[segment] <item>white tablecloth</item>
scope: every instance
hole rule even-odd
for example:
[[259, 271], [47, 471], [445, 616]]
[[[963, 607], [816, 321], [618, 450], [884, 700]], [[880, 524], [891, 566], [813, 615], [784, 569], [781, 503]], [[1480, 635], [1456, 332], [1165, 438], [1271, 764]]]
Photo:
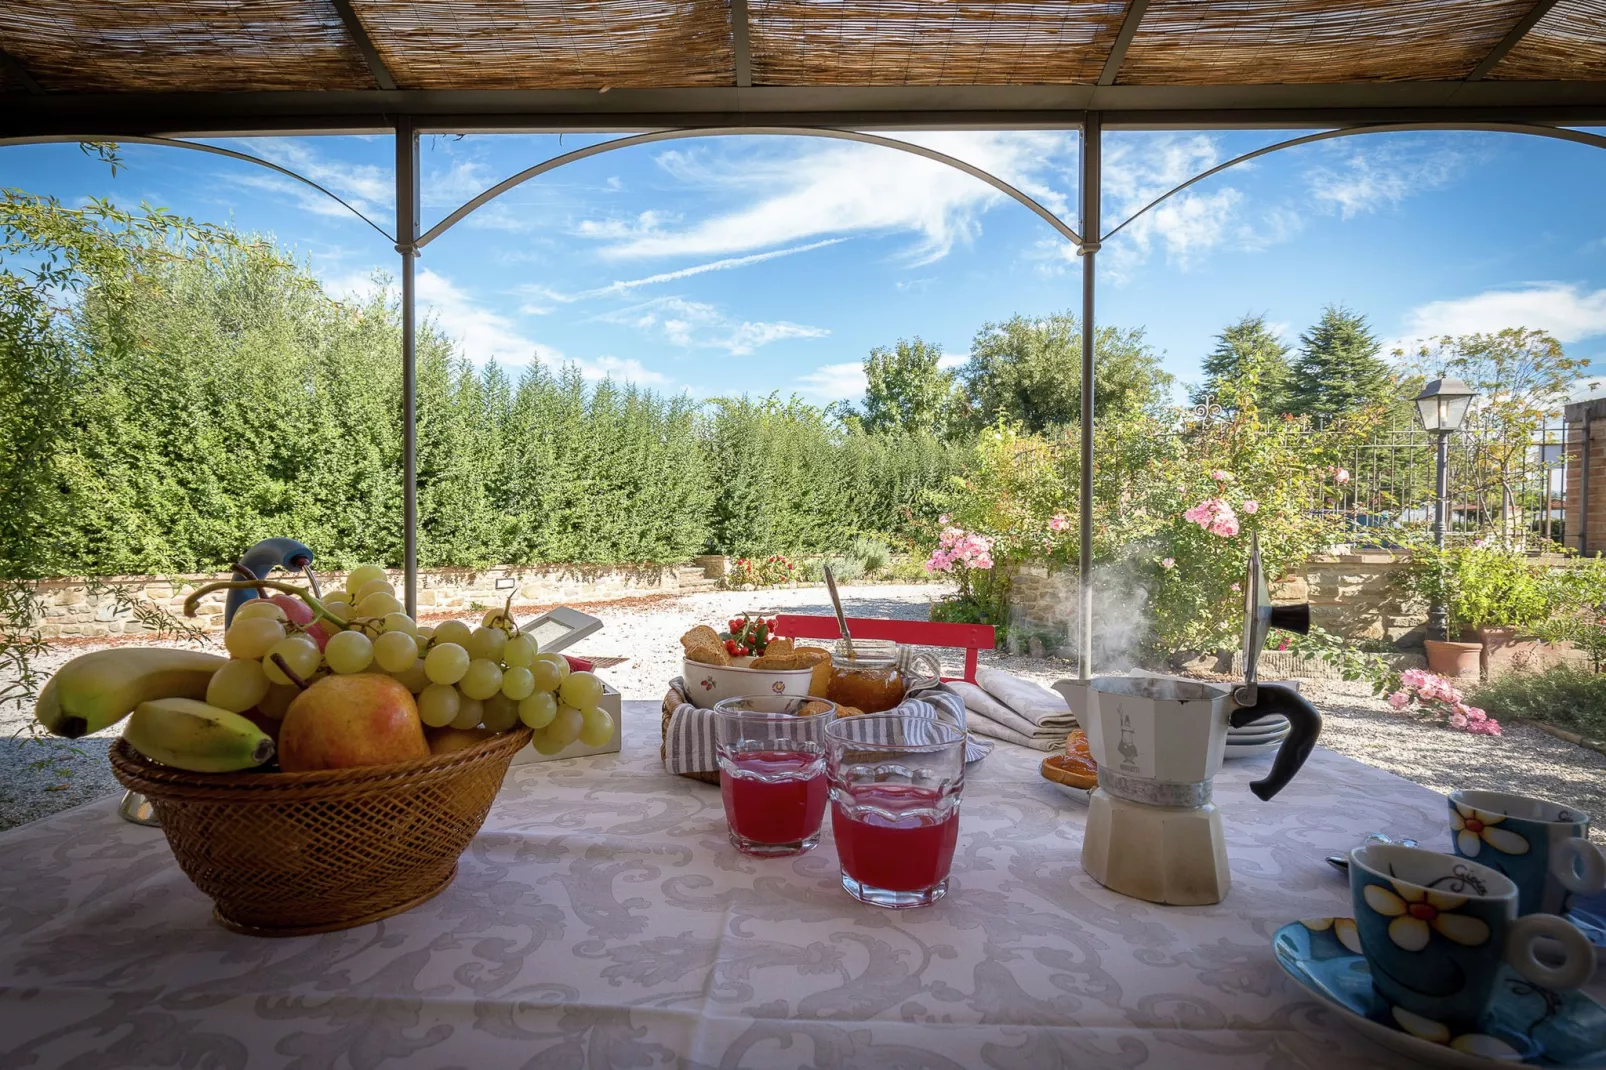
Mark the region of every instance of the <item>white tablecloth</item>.
[[657, 757], [658, 705], [627, 703], [624, 753], [516, 768], [449, 890], [408, 914], [346, 932], [276, 941], [233, 935], [211, 921], [209, 903], [178, 870], [160, 831], [121, 822], [110, 799], [0, 835], [0, 1067], [374, 1068], [379, 1067], [800, 1067], [1035, 1070], [1052, 1066], [1229, 1068], [1404, 1065], [1356, 1035], [1282, 976], [1269, 945], [1275, 928], [1297, 917], [1348, 913], [1347, 883], [1322, 857], [1351, 847], [1370, 829], [1444, 841], [1446, 806], [1435, 793], [1322, 749], [1277, 800], [1263, 804], [1244, 789], [1270, 760], [1233, 761], [1217, 782], [1235, 885], [1223, 904], [1202, 908], [1160, 907], [1108, 893], [1079, 869], [1084, 810], [1037, 777], [1039, 754], [1004, 743], [968, 776], [951, 892], [933, 908], [897, 913], [859, 905], [842, 892], [828, 822], [822, 846], [801, 858], [757, 861], [728, 846], [718, 788], [664, 775]]

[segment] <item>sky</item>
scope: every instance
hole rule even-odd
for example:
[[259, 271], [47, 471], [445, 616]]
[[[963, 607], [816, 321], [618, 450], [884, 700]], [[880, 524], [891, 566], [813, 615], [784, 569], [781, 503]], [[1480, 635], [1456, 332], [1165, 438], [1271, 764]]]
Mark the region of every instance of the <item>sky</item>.
[[[918, 336], [943, 348], [948, 366], [960, 364], [984, 324], [1080, 309], [1081, 265], [1068, 243], [1032, 212], [966, 173], [895, 149], [798, 136], [696, 137], [608, 151], [544, 174], [497, 197], [427, 246], [417, 264], [420, 306], [474, 363], [574, 362], [591, 379], [607, 376], [697, 398], [777, 392], [821, 403], [858, 398], [865, 386], [860, 364], [871, 348]], [[1202, 181], [1127, 225], [1097, 256], [1097, 323], [1141, 329], [1184, 392], [1220, 330], [1246, 313], [1263, 315], [1291, 346], [1331, 302], [1365, 313], [1386, 350], [1426, 337], [1520, 326], [1549, 330], [1606, 383], [1606, 150], [1504, 132], [1424, 132], [1346, 137], [1275, 152]], [[326, 195], [254, 164], [173, 148], [125, 144], [118, 175], [71, 144], [0, 147], [0, 183], [76, 204], [91, 196], [153, 206], [275, 237], [341, 298], [367, 293], [397, 272], [391, 240]], [[1106, 232], [1163, 191], [1229, 158], [1302, 132], [1106, 132], [1103, 196]], [[1036, 131], [887, 134], [955, 156], [1007, 180], [1076, 228], [1078, 149], [1075, 133]], [[421, 142], [425, 228], [505, 177], [607, 135], [427, 135]], [[393, 144], [388, 135], [233, 139], [213, 143], [268, 159], [320, 183], [388, 232], [393, 231]]]

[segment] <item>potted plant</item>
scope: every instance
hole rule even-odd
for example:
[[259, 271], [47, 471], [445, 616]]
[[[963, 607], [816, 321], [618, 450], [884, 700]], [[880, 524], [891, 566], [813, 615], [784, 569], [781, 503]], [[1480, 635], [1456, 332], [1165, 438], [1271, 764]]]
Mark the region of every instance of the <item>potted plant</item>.
[[1489, 654], [1514, 641], [1518, 630], [1538, 624], [1548, 617], [1551, 600], [1543, 574], [1522, 552], [1481, 542], [1470, 546], [1439, 550], [1429, 547], [1412, 550], [1412, 567], [1405, 572], [1405, 581], [1413, 593], [1446, 607], [1448, 639], [1425, 641], [1429, 669], [1441, 675], [1456, 677], [1476, 676], [1487, 666]]

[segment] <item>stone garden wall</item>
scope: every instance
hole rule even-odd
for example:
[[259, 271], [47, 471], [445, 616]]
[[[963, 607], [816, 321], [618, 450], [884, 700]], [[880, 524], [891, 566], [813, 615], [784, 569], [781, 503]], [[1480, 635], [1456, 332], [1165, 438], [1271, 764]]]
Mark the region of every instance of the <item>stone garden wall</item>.
[[[515, 605], [542, 605], [606, 600], [640, 595], [683, 594], [715, 589], [716, 583], [699, 564], [673, 566], [623, 567], [552, 566], [548, 567], [422, 570], [419, 576], [419, 614], [425, 618], [476, 614], [491, 606], [502, 604], [510, 592], [515, 592]], [[93, 593], [89, 584], [79, 578], [41, 581], [35, 595], [44, 608], [40, 631], [46, 638], [107, 636], [143, 632], [145, 627], [126, 609], [119, 611], [116, 598], [108, 592]], [[135, 599], [148, 601], [179, 617], [185, 597], [198, 586], [226, 577], [219, 575], [168, 577], [115, 577], [101, 582], [123, 588]], [[202, 601], [197, 620], [206, 628], [221, 629], [223, 602], [221, 594]], [[326, 590], [344, 585], [344, 573], [318, 572], [319, 582]], [[401, 572], [391, 572], [392, 582], [401, 586]]]
[[[1313, 623], [1330, 632], [1354, 639], [1385, 639], [1402, 648], [1420, 648], [1426, 624], [1427, 605], [1405, 596], [1392, 582], [1409, 559], [1389, 552], [1364, 552], [1322, 556], [1311, 560], [1303, 572], [1284, 577], [1273, 584], [1273, 598], [1280, 602], [1311, 602]], [[1014, 574], [1010, 596], [1015, 628], [1037, 639], [1039, 646], [1052, 650], [1055, 638], [1068, 635], [1075, 617], [1076, 581], [1072, 572], [1052, 572], [1040, 566], [1023, 566]], [[1123, 615], [1131, 619], [1139, 608], [1116, 596], [1109, 605], [1094, 608], [1103, 633], [1112, 627], [1119, 629]], [[1120, 636], [1095, 635], [1095, 641], [1119, 645]]]

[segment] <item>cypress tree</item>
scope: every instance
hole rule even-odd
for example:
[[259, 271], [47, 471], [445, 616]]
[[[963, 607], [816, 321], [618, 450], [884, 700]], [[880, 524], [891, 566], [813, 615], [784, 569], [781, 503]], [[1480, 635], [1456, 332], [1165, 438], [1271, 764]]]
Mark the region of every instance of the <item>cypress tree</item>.
[[1217, 335], [1217, 344], [1203, 361], [1204, 383], [1191, 397], [1195, 406], [1212, 400], [1229, 411], [1241, 410], [1249, 401], [1264, 414], [1273, 415], [1289, 411], [1288, 385], [1292, 374], [1287, 357], [1288, 349], [1266, 325], [1263, 315], [1246, 315]]
[[1388, 403], [1395, 389], [1388, 365], [1379, 357], [1380, 345], [1370, 331], [1364, 316], [1341, 306], [1328, 305], [1318, 323], [1301, 336], [1301, 350], [1289, 385], [1290, 411], [1324, 421], [1379, 404]]

